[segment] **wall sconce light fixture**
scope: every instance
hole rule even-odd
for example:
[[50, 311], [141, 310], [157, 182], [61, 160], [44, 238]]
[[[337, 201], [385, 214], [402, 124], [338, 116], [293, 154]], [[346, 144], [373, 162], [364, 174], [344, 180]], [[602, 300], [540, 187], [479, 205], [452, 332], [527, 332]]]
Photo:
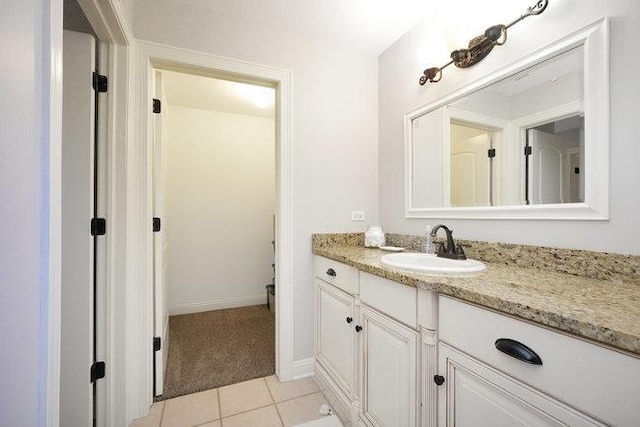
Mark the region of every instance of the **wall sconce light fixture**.
[[548, 0], [540, 0], [534, 5], [527, 8], [527, 11], [515, 20], [507, 25], [499, 24], [488, 28], [483, 34], [472, 39], [469, 43], [468, 48], [460, 49], [453, 51], [450, 56], [451, 60], [443, 66], [425, 69], [419, 80], [419, 84], [423, 85], [428, 81], [433, 83], [441, 80], [442, 76], [442, 70], [452, 64], [459, 68], [467, 68], [476, 64], [486, 57], [496, 45], [499, 46], [504, 44], [507, 39], [507, 30], [512, 26], [529, 16], [541, 14], [546, 8], [548, 4]]

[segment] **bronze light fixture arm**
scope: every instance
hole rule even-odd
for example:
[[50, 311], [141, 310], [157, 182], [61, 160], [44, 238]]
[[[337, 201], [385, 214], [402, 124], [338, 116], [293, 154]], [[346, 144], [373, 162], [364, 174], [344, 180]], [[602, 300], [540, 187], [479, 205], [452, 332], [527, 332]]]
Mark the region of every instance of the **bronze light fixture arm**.
[[483, 34], [472, 39], [467, 48], [455, 50], [450, 55], [451, 61], [440, 67], [433, 67], [424, 70], [422, 75], [419, 80], [419, 85], [424, 85], [428, 81], [434, 83], [440, 81], [442, 77], [442, 70], [452, 64], [459, 68], [467, 68], [476, 64], [486, 57], [494, 47], [503, 45], [507, 39], [507, 29], [529, 16], [538, 15], [545, 11], [548, 5], [548, 0], [538, 0], [535, 5], [528, 7], [526, 12], [516, 19], [507, 25], [498, 24], [488, 28]]
[[420, 85], [424, 85], [427, 81], [432, 82], [439, 82], [442, 77], [442, 70], [455, 62], [453, 59], [441, 67], [434, 67], [423, 70], [423, 76], [420, 77]]
[[525, 13], [515, 20], [509, 24], [505, 26], [506, 29], [510, 28], [510, 27], [519, 22], [530, 16], [542, 14], [548, 5], [548, 0], [539, 0], [534, 6], [530, 6]]

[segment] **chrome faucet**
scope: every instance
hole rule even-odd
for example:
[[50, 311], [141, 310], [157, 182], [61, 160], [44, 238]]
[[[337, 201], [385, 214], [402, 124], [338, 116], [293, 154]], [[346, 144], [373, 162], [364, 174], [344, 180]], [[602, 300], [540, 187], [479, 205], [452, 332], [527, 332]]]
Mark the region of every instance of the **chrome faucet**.
[[458, 245], [457, 248], [452, 235], [453, 232], [446, 226], [442, 224], [438, 224], [432, 229], [430, 234], [432, 238], [435, 238], [439, 229], [441, 228], [445, 230], [447, 242], [445, 247], [444, 243], [440, 243], [436, 252], [436, 256], [446, 258], [460, 260], [467, 260], [466, 256], [462, 247]]

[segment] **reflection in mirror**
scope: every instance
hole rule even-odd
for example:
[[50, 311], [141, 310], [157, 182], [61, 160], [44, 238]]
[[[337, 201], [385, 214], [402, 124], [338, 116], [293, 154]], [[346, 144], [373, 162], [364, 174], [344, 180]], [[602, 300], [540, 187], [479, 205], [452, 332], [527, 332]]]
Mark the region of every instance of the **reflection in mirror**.
[[584, 202], [584, 101], [583, 79], [584, 48], [580, 45], [532, 66], [455, 101], [412, 119], [412, 199], [414, 207], [423, 208], [511, 206], [516, 205], [574, 203]]
[[576, 203], [584, 201], [584, 120], [579, 114], [570, 117], [526, 129], [526, 152], [531, 153], [527, 157], [527, 194], [526, 198], [527, 204]]
[[450, 190], [451, 206], [457, 207], [462, 206], [492, 206], [494, 202], [494, 192], [492, 187], [494, 162], [491, 154], [495, 153], [495, 145], [496, 135], [494, 131], [477, 127], [472, 124], [467, 124], [452, 120], [450, 126], [450, 177], [451, 181]]

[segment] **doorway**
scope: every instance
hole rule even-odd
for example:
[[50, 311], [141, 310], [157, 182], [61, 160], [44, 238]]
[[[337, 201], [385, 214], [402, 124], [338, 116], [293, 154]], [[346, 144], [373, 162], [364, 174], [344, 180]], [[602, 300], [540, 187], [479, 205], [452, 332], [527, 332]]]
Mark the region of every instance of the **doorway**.
[[108, 85], [105, 70], [107, 66], [105, 48], [76, 0], [65, 0], [63, 27], [63, 82], [61, 208], [61, 308], [60, 417], [60, 423], [64, 425], [106, 425], [105, 365], [105, 259], [106, 255], [105, 226], [105, 175], [104, 161], [106, 157], [106, 92]]
[[[51, 144], [52, 159], [59, 155], [57, 168], [52, 169], [52, 183], [59, 175], [60, 187], [52, 186], [52, 200], [60, 199], [60, 213], [51, 216], [60, 219], [61, 229], [59, 239], [61, 277], [58, 298], [54, 282], [51, 287], [52, 297], [50, 307], [52, 326], [60, 325], [59, 347], [54, 345], [50, 357], [51, 376], [49, 420], [60, 419], [62, 424], [108, 426], [125, 425], [133, 412], [142, 413], [149, 407], [135, 395], [125, 401], [125, 391], [134, 389], [141, 382], [136, 376], [137, 371], [124, 376], [125, 364], [121, 356], [127, 342], [129, 331], [125, 323], [130, 316], [126, 304], [124, 284], [128, 273], [124, 267], [130, 253], [126, 230], [128, 177], [120, 171], [126, 171], [129, 139], [126, 125], [131, 113], [128, 102], [130, 82], [128, 78], [133, 35], [110, 0], [56, 0], [51, 2], [51, 56], [52, 72], [51, 133], [58, 136], [58, 144]], [[77, 79], [67, 79], [70, 75], [64, 68], [67, 53], [76, 61], [81, 54], [65, 45], [62, 33], [67, 30], [94, 36], [97, 67], [85, 67]], [[62, 107], [69, 99], [63, 86], [77, 85], [80, 89], [81, 99], [93, 101], [93, 115], [91, 107], [75, 109], [88, 120], [73, 120], [73, 126], [66, 125]], [[71, 145], [64, 132], [69, 129], [79, 130], [92, 116], [99, 132], [86, 130], [83, 143]], [[76, 221], [69, 217], [67, 198], [82, 206], [83, 212], [73, 211]], [[69, 244], [67, 232], [76, 233], [83, 247]], [[80, 159], [63, 151], [73, 146], [81, 155]], [[82, 194], [70, 191], [69, 182], [82, 187]], [[66, 251], [71, 248], [82, 256], [76, 259]], [[86, 138], [86, 134], [98, 142], [97, 148]], [[92, 74], [94, 70], [106, 77], [107, 81]], [[69, 285], [77, 285], [80, 292], [75, 293]], [[92, 204], [93, 194], [97, 194], [97, 205]], [[93, 222], [94, 218], [103, 218], [106, 222]], [[67, 386], [72, 387], [74, 394], [68, 394]], [[73, 174], [78, 174], [78, 182], [73, 181]], [[91, 251], [95, 239], [95, 257]], [[80, 327], [82, 336], [74, 334]], [[67, 416], [79, 416], [71, 421]], [[68, 362], [76, 365], [64, 366]]]
[[531, 204], [577, 203], [584, 202], [584, 118], [580, 113], [563, 118], [544, 123], [530, 126], [523, 128], [525, 133], [526, 167], [526, 203]]
[[155, 338], [159, 343], [154, 359], [155, 369], [154, 394], [165, 399], [273, 374], [275, 365], [275, 313], [268, 310], [265, 285], [272, 285], [275, 277], [274, 247], [275, 235], [275, 90], [268, 82], [258, 85], [169, 71], [155, 71], [154, 76], [153, 154], [154, 262], [154, 318]]
[[493, 161], [496, 151], [497, 131], [487, 129], [478, 125], [451, 121], [450, 128], [450, 206], [455, 207], [482, 206], [494, 206], [495, 181], [493, 178], [495, 166]]
[[[276, 180], [275, 249], [276, 292], [275, 301], [277, 308], [275, 319], [276, 374], [281, 381], [292, 381], [295, 377], [293, 338], [293, 267], [292, 198], [291, 89], [292, 76], [289, 71], [208, 54], [143, 42], [139, 42], [140, 91], [136, 96], [141, 117], [146, 117], [140, 129], [140, 138], [147, 141], [137, 169], [141, 182], [146, 183], [147, 213], [150, 223], [153, 216], [152, 186], [154, 117], [152, 113], [154, 88], [153, 79], [155, 71], [171, 71], [244, 83], [249, 83], [272, 87], [275, 91], [275, 172]], [[142, 323], [144, 336], [152, 340], [154, 336], [153, 320], [153, 265], [153, 238], [149, 225], [146, 256], [147, 264], [146, 285], [139, 294], [141, 307], [140, 317], [150, 321]], [[153, 353], [150, 347], [146, 357], [141, 359], [141, 366], [146, 365], [148, 372], [152, 372]], [[263, 289], [265, 300], [267, 291]]]

